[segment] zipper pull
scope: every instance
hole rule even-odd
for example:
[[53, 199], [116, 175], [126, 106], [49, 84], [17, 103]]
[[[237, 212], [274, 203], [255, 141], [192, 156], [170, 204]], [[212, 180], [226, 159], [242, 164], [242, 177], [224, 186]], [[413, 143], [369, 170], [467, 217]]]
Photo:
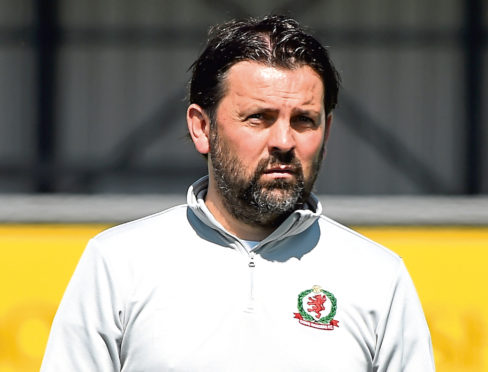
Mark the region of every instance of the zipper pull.
[[254, 254], [252, 253], [251, 252], [250, 259], [248, 266], [252, 268], [256, 267], [255, 266], [254, 259]]

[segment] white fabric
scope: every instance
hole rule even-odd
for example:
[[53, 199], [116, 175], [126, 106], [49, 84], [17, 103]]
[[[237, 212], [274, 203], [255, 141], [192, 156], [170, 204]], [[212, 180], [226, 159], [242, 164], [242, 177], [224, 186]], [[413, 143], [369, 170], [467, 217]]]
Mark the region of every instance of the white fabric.
[[[332, 372], [389, 371], [428, 372], [434, 369], [429, 331], [414, 287], [402, 261], [397, 255], [323, 216], [320, 205], [313, 196], [309, 202], [311, 210], [296, 211], [272, 234], [249, 253], [237, 238], [226, 232], [208, 211], [201, 197], [206, 187], [206, 180], [202, 179], [190, 187], [187, 205], [179, 206], [152, 216], [107, 230], [90, 241], [70, 282], [54, 320], [41, 371], [327, 371]], [[299, 295], [317, 285], [336, 298], [335, 327], [330, 331], [302, 325], [297, 317]], [[333, 298], [328, 295], [322, 316], [331, 312]]]

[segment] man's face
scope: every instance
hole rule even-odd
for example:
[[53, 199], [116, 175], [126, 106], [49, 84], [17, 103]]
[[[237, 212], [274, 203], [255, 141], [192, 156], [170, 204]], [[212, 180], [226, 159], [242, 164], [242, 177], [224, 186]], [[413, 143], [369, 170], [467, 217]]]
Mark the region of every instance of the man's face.
[[237, 219], [250, 225], [277, 226], [294, 210], [301, 206], [310, 193], [319, 170], [331, 119], [326, 117], [324, 106], [324, 89], [322, 81], [316, 72], [306, 65], [292, 70], [271, 67], [255, 62], [244, 61], [236, 64], [230, 68], [224, 82], [224, 95], [216, 110], [216, 119], [210, 130], [210, 176], [218, 190], [228, 211]]

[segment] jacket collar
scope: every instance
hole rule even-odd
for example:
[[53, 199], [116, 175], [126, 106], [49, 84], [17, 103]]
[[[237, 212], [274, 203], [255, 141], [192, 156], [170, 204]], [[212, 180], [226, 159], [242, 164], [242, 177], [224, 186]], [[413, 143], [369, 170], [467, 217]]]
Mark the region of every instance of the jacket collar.
[[[322, 211], [322, 207], [315, 195], [311, 194], [306, 204], [308, 208], [294, 211], [277, 229], [262, 241], [259, 244], [254, 250], [255, 250], [270, 242], [276, 242], [285, 238], [301, 233], [311, 226], [319, 217]], [[215, 218], [208, 209], [204, 202], [208, 186], [208, 176], [205, 176], [190, 186], [187, 195], [187, 204], [197, 217], [202, 222], [209, 227], [234, 240], [239, 240], [237, 237], [227, 231]]]

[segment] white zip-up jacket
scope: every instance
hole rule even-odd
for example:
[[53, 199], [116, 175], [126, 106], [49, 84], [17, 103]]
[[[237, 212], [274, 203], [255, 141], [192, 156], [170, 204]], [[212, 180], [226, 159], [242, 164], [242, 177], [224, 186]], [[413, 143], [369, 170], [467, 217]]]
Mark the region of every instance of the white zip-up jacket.
[[249, 252], [238, 238], [228, 233], [214, 218], [203, 203], [208, 181], [204, 177], [189, 188], [188, 203], [142, 219], [109, 229], [90, 241], [68, 286], [53, 323], [41, 371], [328, 371], [332, 372], [401, 371], [420, 372], [435, 371], [429, 332], [415, 289], [402, 261], [397, 255], [360, 235], [321, 215], [321, 206], [313, 195], [308, 202], [308, 209], [296, 211], [271, 234]]

